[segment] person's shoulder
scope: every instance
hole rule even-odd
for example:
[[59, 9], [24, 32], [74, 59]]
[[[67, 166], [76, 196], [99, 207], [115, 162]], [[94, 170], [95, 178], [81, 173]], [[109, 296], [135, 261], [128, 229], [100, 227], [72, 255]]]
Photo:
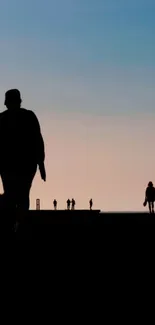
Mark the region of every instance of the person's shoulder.
[[0, 121], [2, 121], [7, 115], [8, 117], [8, 111], [7, 110], [0, 113]]
[[31, 110], [25, 108], [21, 108], [20, 111], [24, 114], [28, 114], [26, 115], [30, 114], [28, 115], [34, 115], [35, 113]]
[[25, 108], [21, 108], [22, 113], [26, 115], [24, 116], [26, 116], [31, 119], [36, 119], [37, 118], [35, 113], [31, 110]]
[[0, 117], [6, 116], [8, 114], [8, 110], [7, 110], [0, 112]]

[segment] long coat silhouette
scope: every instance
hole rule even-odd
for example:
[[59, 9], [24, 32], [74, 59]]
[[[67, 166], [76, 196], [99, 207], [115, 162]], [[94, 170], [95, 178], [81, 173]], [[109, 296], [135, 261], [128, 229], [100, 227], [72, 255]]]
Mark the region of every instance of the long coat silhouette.
[[32, 182], [37, 170], [37, 166], [39, 166], [41, 176], [44, 181], [46, 180], [46, 174], [44, 164], [45, 155], [44, 144], [38, 120], [35, 114], [31, 111], [20, 107], [22, 103], [19, 90], [14, 89], [7, 92], [5, 96], [5, 104], [8, 109], [0, 114], [0, 173], [2, 180], [4, 190], [4, 194], [6, 198], [7, 206], [27, 210], [29, 209], [29, 195]]
[[143, 204], [145, 207], [147, 204], [148, 203], [150, 213], [154, 213], [154, 209], [155, 195], [155, 189], [152, 182], [150, 181], [148, 184], [148, 185], [145, 192], [145, 200]]

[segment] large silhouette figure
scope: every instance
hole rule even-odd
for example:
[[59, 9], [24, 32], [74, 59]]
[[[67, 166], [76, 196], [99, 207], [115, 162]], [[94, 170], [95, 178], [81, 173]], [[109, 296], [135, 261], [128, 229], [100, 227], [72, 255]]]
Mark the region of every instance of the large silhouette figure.
[[152, 213], [154, 213], [154, 209], [155, 193], [155, 189], [152, 182], [150, 181], [148, 184], [148, 185], [145, 192], [145, 200], [143, 204], [145, 206], [146, 206], [148, 202], [149, 209], [149, 212]]
[[8, 208], [16, 208], [24, 210], [29, 210], [29, 196], [32, 182], [37, 170], [37, 166], [39, 166], [41, 177], [46, 182], [46, 173], [44, 165], [45, 153], [44, 148], [44, 144], [38, 120], [35, 114], [30, 110], [25, 109], [20, 107], [22, 102], [20, 93], [17, 89], [13, 89], [6, 92], [5, 96], [5, 100], [4, 104], [8, 109], [0, 114], [0, 173], [2, 180], [4, 191], [5, 201]]

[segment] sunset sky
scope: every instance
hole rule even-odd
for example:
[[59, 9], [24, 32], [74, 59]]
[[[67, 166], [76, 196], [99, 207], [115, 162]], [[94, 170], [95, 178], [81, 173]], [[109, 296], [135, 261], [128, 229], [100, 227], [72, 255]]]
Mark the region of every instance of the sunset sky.
[[[93, 198], [95, 208], [107, 211], [132, 211], [143, 210], [144, 191], [148, 181], [152, 180], [155, 184], [155, 39], [155, 0], [0, 0], [0, 95], [1, 111], [5, 110], [4, 103], [4, 97], [5, 91], [11, 88], [18, 88], [21, 92], [23, 100], [23, 107], [34, 110], [39, 119], [45, 142], [46, 154], [47, 182], [43, 183], [38, 173], [33, 184], [31, 195], [31, 208], [35, 208], [35, 200], [40, 197], [42, 209], [51, 209], [54, 198], [58, 199], [58, 208], [65, 208], [67, 199], [74, 197], [76, 201], [76, 208], [87, 208], [89, 199]], [[0, 183], [0, 192], [2, 187]]]

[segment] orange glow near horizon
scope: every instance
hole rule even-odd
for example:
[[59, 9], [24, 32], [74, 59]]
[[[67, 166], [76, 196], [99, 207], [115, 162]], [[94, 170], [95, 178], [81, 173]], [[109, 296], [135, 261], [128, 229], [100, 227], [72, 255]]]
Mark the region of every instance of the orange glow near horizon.
[[46, 152], [47, 181], [45, 184], [41, 179], [38, 171], [31, 190], [31, 208], [36, 209], [36, 199], [40, 197], [42, 209], [53, 209], [53, 200], [56, 198], [58, 202], [58, 208], [62, 209], [66, 208], [66, 200], [73, 197], [76, 201], [76, 208], [83, 209], [88, 208], [89, 199], [93, 198], [95, 208], [105, 211], [138, 211], [143, 210], [143, 201], [145, 188], [149, 180], [153, 180], [155, 163], [151, 147], [154, 121], [150, 118], [143, 120], [127, 118], [101, 117], [74, 115], [69, 117], [52, 115], [48, 117], [40, 118], [40, 122], [42, 126], [42, 132], [45, 140]]

